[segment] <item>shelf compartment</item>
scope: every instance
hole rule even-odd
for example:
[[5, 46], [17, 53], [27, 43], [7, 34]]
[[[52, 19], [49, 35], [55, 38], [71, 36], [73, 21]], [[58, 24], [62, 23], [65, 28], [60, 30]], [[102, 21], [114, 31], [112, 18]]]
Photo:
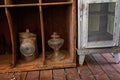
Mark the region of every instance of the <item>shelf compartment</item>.
[[[40, 69], [44, 69], [42, 60], [42, 56], [40, 55], [41, 56], [37, 56], [39, 57], [34, 60], [30, 62], [24, 62], [24, 60], [20, 59], [16, 62], [19, 63], [14, 67], [13, 68], [9, 67], [10, 64], [5, 65], [7, 64], [3, 63], [9, 61], [10, 57], [9, 55], [7, 56], [0, 56], [0, 60], [1, 60], [3, 61], [1, 62], [0, 63], [0, 72], [4, 72], [2, 73], [7, 72], [23, 71], [36, 70], [38, 70], [40, 67]], [[1, 59], [5, 58], [5, 60], [3, 60]]]
[[[5, 65], [3, 66], [7, 67], [6, 66], [10, 68], [12, 63], [12, 51], [11, 38], [9, 27], [8, 21], [6, 16], [5, 9], [6, 8], [0, 8], [0, 21], [1, 19], [0, 24], [1, 28], [0, 31], [0, 65]], [[3, 68], [0, 66], [0, 70], [1, 69]]]
[[17, 69], [21, 68], [19, 69], [25, 69], [32, 66], [32, 67], [43, 66], [42, 55], [39, 55], [35, 60], [28, 62], [23, 61], [25, 60], [20, 59], [17, 64], [15, 68], [19, 68]]
[[57, 62], [52, 61], [47, 58], [47, 57], [51, 56], [50, 55], [49, 51], [48, 54], [46, 52], [47, 56], [46, 54], [46, 59], [45, 64], [48, 65], [54, 65], [55, 64], [56, 65], [61, 64], [65, 64], [70, 62], [70, 56], [68, 52], [66, 51], [62, 51], [60, 52], [64, 52], [65, 56], [65, 58], [60, 61], [55, 61]]
[[18, 59], [22, 59], [21, 54], [19, 50], [19, 44], [20, 46], [19, 37], [19, 33], [24, 32], [27, 30], [25, 29], [29, 29], [30, 32], [36, 34], [37, 35], [36, 38], [38, 51], [38, 55], [44, 55], [40, 52], [42, 52], [42, 48], [41, 44], [42, 46], [41, 37], [41, 27], [40, 18], [39, 7], [34, 7], [36, 6], [32, 7], [18, 7], [14, 8], [16, 7], [12, 8], [8, 8], [8, 9], [10, 13], [12, 18], [13, 26], [17, 28], [16, 31], [13, 32], [16, 32], [17, 36], [16, 37], [17, 42], [16, 42], [18, 46], [17, 48], [18, 52], [17, 55], [18, 53], [17, 58], [17, 62], [18, 60]]
[[71, 19], [71, 12], [72, 10], [71, 5], [60, 5], [58, 6], [47, 6], [43, 7], [43, 17], [44, 27], [45, 43], [45, 52], [47, 53], [53, 51], [48, 45], [48, 40], [52, 38], [50, 36], [54, 33], [52, 32], [57, 32], [61, 37], [62, 38], [64, 39], [64, 43], [62, 47], [61, 46], [60, 50], [63, 50], [67, 52], [69, 56], [71, 54], [69, 48], [70, 50], [70, 44], [69, 46], [70, 42], [70, 35]]
[[5, 0], [5, 2], [7, 5], [18, 4], [30, 4], [39, 3], [39, 0]]
[[72, 0], [42, 0], [42, 3], [48, 3], [61, 2], [72, 2]]

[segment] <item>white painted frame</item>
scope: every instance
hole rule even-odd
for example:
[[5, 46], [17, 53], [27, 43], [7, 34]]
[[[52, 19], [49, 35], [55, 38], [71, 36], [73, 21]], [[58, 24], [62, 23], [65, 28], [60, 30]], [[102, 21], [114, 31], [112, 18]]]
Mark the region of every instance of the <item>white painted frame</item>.
[[[120, 7], [119, 3], [120, 1], [118, 0], [78, 0], [78, 48], [96, 48], [105, 47], [109, 47], [118, 46], [119, 40], [119, 28], [120, 14], [120, 9], [119, 11]], [[89, 11], [88, 13], [89, 5], [91, 3], [107, 3], [109, 2], [114, 2], [116, 3], [115, 12], [114, 27], [113, 36], [113, 40], [109, 41], [100, 41], [88, 42], [88, 15]]]

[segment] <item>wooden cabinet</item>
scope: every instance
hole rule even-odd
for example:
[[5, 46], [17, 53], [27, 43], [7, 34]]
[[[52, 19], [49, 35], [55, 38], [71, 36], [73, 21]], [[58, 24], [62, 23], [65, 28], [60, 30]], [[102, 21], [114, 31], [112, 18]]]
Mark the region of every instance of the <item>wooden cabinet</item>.
[[100, 1], [96, 0], [79, 0], [78, 3], [78, 36], [78, 54], [80, 58], [79, 59], [80, 64], [82, 65], [85, 57], [85, 54], [94, 53], [111, 53], [111, 52], [115, 53], [115, 57], [117, 63], [118, 62], [119, 62], [118, 54], [116, 54], [117, 53], [120, 51], [119, 46], [119, 37], [120, 39], [119, 32], [119, 27], [120, 13], [119, 15], [120, 9], [120, 1], [118, 0], [98, 0]]
[[[21, 71], [35, 70], [50, 69], [56, 68], [73, 67], [76, 65], [76, 55], [75, 51], [76, 47], [76, 6], [76, 0], [0, 0], [0, 27], [1, 25], [0, 34], [0, 41], [1, 46], [0, 57], [0, 72], [4, 72]], [[20, 48], [19, 37], [19, 33], [21, 32], [25, 32], [25, 31], [27, 28], [33, 33], [37, 35], [36, 40], [37, 38], [38, 57], [34, 60], [29, 62], [25, 62], [21, 57], [21, 54], [19, 48]], [[64, 43], [62, 47], [61, 46], [61, 50], [65, 51], [65, 53], [66, 57], [63, 60], [55, 62], [47, 59], [48, 54], [47, 53], [52, 51], [52, 50], [48, 45], [48, 41], [53, 32], [57, 32], [64, 40]]]

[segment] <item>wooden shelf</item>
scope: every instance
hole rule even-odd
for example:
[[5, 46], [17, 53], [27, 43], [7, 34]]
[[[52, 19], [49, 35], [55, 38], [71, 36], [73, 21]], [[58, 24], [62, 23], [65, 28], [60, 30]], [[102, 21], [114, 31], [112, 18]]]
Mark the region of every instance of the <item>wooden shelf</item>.
[[[8, 61], [11, 61], [9, 62], [5, 62], [7, 61], [2, 58], [1, 58], [0, 71], [0, 73], [3, 72], [23, 71], [36, 70], [50, 69], [57, 68], [71, 67], [75, 67], [76, 63], [75, 54], [75, 36], [76, 19], [75, 18], [75, 2], [70, 0], [43, 0], [42, 2], [39, 0], [18, 0], [16, 3], [16, 0], [4, 0], [2, 4], [1, 2], [0, 8], [0, 12], [1, 20], [0, 24], [2, 27], [0, 31], [0, 35], [3, 34], [5, 35], [5, 38], [8, 49], [6, 52], [9, 52], [8, 56], [5, 54], [4, 53], [5, 58], [10, 57]], [[19, 33], [24, 32], [27, 28], [31, 31], [29, 32], [36, 34], [37, 44], [38, 57], [34, 60], [32, 61], [26, 62], [22, 59], [22, 55], [20, 52], [20, 42]], [[64, 43], [60, 50], [65, 50], [66, 52], [66, 56], [63, 60], [56, 63], [57, 62], [54, 62], [47, 60], [46, 56], [47, 56], [46, 52], [51, 52], [52, 50], [48, 45], [47, 41], [51, 38], [52, 37], [50, 37], [53, 32], [57, 32], [64, 40]], [[0, 58], [4, 54], [0, 54]], [[3, 67], [6, 66], [5, 68]]]
[[22, 59], [18, 59], [20, 60], [17, 62], [16, 68], [20, 68], [32, 66], [34, 65], [35, 66], [39, 65], [43, 65], [42, 55], [39, 55], [35, 60], [27, 62], [23, 60], [25, 59], [20, 58]]
[[65, 58], [59, 61], [53, 61], [48, 58], [46, 58], [52, 55], [50, 53], [45, 55], [47, 56], [46, 57], [45, 64], [48, 65], [54, 65], [63, 64], [70, 63], [70, 53], [69, 53], [66, 51], [60, 51], [64, 53], [65, 57]]
[[73, 3], [71, 2], [61, 2], [57, 3], [44, 3], [40, 4], [38, 3], [26, 4], [16, 4], [4, 5], [0, 5], [1, 8], [7, 7], [5, 8], [14, 7], [26, 7], [39, 6], [46, 6], [59, 5], [71, 5]]
[[71, 2], [73, 0], [42, 0], [42, 3], [53, 3], [66, 2]]
[[40, 4], [39, 3], [35, 3], [33, 4], [11, 4], [7, 5], [9, 4], [4, 5], [0, 5], [0, 7], [7, 7], [5, 8], [14, 7], [29, 7], [36, 6], [40, 6]]
[[39, 3], [39, 0], [11, 0], [7, 1], [9, 0], [4, 0], [5, 2], [5, 4], [10, 5], [16, 4], [14, 5], [21, 4], [30, 4]]
[[37, 70], [49, 69], [53, 69], [54, 67], [54, 69], [58, 68], [69, 67], [75, 67], [76, 65], [76, 63], [74, 63], [70, 62], [70, 57], [69, 53], [67, 54], [66, 55], [65, 59], [63, 59], [63, 60], [58, 62], [54, 62], [47, 60], [45, 61], [45, 65], [43, 64], [42, 55], [41, 55], [37, 58], [35, 60], [28, 62], [23, 61], [25, 60], [20, 59], [18, 60], [16, 66], [14, 67], [10, 67], [11, 63], [10, 65], [11, 57], [11, 55], [7, 55], [6, 57], [6, 55], [0, 56], [0, 60], [2, 60], [2, 62], [0, 62], [0, 72], [4, 73], [5, 72], [9, 72], [22, 71]]
[[40, 5], [44, 6], [57, 5], [68, 5], [73, 3], [71, 2], [54, 2], [50, 3], [43, 3]]

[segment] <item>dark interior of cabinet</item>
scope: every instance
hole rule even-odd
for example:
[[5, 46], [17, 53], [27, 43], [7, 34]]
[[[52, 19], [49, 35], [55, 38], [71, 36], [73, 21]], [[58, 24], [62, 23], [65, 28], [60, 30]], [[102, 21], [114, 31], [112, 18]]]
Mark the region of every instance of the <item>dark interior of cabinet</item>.
[[57, 32], [60, 36], [60, 37], [64, 39], [64, 43], [60, 50], [64, 50], [68, 52], [69, 52], [70, 37], [69, 32], [70, 34], [70, 22], [71, 14], [70, 16], [71, 6], [67, 5], [62, 6], [64, 5], [60, 6], [47, 6], [43, 7], [43, 16], [44, 28], [45, 42], [45, 49], [46, 51], [50, 51], [52, 50], [48, 45], [48, 40], [51, 39], [51, 34], [52, 36], [53, 32]]
[[[13, 21], [12, 21], [14, 26], [17, 28], [16, 35], [17, 33], [16, 39], [17, 37], [17, 44], [20, 45], [19, 42], [19, 33], [24, 32], [27, 30], [25, 29], [29, 29], [30, 32], [35, 34], [38, 36], [36, 37], [37, 41], [38, 53], [41, 54], [42, 47], [41, 44], [42, 46], [41, 37], [41, 33], [40, 18], [39, 7], [19, 7], [15, 8], [11, 8], [7, 9], [9, 10]], [[19, 51], [19, 46], [17, 50]], [[20, 54], [19, 52], [19, 54], [18, 57]]]
[[58, 2], [70, 2], [72, 0], [42, 0], [43, 3], [47, 3]]
[[39, 3], [39, 0], [11, 0], [12, 2], [12, 4], [28, 4], [35, 3]]
[[5, 12], [5, 8], [0, 8], [0, 28], [1, 26], [0, 31], [0, 65], [2, 65], [7, 64], [7, 65], [11, 64], [11, 60], [12, 54], [11, 50], [12, 46], [11, 45], [11, 41], [9, 27], [7, 19]]
[[4, 0], [0, 0], [0, 5], [4, 5]]

